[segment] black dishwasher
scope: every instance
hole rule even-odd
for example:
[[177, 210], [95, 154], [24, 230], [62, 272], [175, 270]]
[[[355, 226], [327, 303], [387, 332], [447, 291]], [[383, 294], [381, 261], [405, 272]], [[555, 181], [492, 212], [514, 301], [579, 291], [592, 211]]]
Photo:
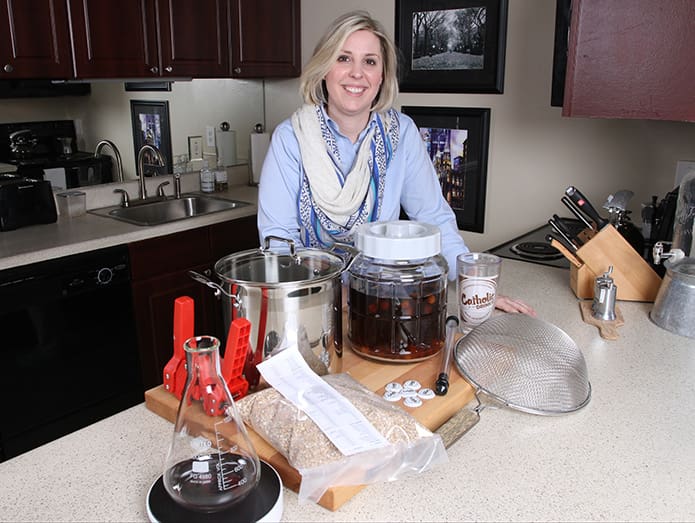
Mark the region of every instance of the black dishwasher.
[[128, 251], [124, 245], [0, 271], [0, 379], [4, 390], [0, 423], [0, 460], [8, 459], [143, 401], [143, 389], [132, 305]]

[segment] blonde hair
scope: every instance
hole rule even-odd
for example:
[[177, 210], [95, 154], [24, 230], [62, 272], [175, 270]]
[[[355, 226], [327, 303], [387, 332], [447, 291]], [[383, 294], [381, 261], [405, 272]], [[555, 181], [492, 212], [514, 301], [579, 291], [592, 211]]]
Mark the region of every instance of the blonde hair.
[[397, 63], [397, 57], [395, 45], [386, 32], [382, 24], [371, 17], [367, 11], [358, 10], [344, 14], [335, 20], [328, 28], [316, 46], [313, 54], [301, 75], [300, 84], [300, 92], [304, 99], [305, 103], [322, 105], [328, 103], [328, 95], [324, 85], [324, 78], [335, 63], [348, 37], [353, 33], [360, 30], [368, 30], [379, 38], [383, 59], [383, 78], [381, 86], [372, 108], [375, 112], [384, 112], [392, 107], [398, 94]]

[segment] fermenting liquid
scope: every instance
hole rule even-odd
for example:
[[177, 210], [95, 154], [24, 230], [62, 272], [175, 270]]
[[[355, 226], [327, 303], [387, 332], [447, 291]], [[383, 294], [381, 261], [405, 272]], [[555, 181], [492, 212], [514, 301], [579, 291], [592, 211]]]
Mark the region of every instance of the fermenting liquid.
[[366, 294], [351, 287], [350, 294], [349, 334], [353, 350], [372, 359], [392, 361], [419, 361], [433, 356], [441, 350], [445, 341], [446, 296], [444, 290], [434, 290], [430, 293], [424, 292], [422, 296], [412, 293], [404, 297], [379, 297]]

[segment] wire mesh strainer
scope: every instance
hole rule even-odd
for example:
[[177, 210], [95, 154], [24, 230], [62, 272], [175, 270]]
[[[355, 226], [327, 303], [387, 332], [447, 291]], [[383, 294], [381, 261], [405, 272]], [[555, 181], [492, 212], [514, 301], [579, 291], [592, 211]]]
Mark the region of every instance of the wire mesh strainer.
[[590, 400], [591, 390], [585, 361], [575, 342], [563, 331], [550, 323], [522, 314], [506, 314], [488, 320], [475, 328], [457, 342], [454, 351], [454, 358], [459, 371], [477, 389], [476, 394], [481, 391], [512, 408], [533, 414], [556, 415], [572, 412], [584, 407]]

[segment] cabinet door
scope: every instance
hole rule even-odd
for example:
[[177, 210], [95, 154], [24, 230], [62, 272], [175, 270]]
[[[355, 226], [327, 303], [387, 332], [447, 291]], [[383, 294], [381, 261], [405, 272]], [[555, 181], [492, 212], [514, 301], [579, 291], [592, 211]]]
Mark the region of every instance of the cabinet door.
[[695, 69], [692, 65], [692, 57], [695, 46], [695, 32], [692, 27], [695, 16], [695, 2], [688, 0], [655, 1], [651, 0], [632, 0], [628, 2], [617, 2], [613, 0], [573, 0], [563, 107], [563, 116], [653, 119], [695, 121]]
[[187, 0], [159, 0], [158, 4], [159, 10], [162, 75], [172, 77], [221, 77], [229, 75], [229, 64], [227, 16], [227, 2], [223, 0], [201, 0], [194, 2]]
[[188, 269], [210, 273], [210, 255], [208, 229], [204, 227], [130, 244], [129, 249], [133, 291], [133, 300], [139, 348], [143, 370], [143, 382], [148, 389], [162, 382], [162, 370], [173, 354], [173, 312], [175, 299], [181, 296], [189, 296], [195, 301], [195, 334], [205, 334], [220, 335], [215, 330], [215, 298], [212, 290], [190, 278]]
[[0, 7], [0, 79], [16, 79], [39, 78], [65, 79], [72, 77], [72, 65], [66, 4], [61, 0], [5, 0]]
[[233, 253], [245, 250], [254, 249], [260, 247], [257, 224], [257, 215], [250, 216], [216, 224], [210, 225], [210, 243], [212, 258], [215, 262], [221, 258]]
[[[174, 301], [181, 296], [188, 296], [194, 300], [195, 306], [194, 335], [206, 334], [213, 335], [221, 339], [221, 333], [215, 330], [220, 323], [216, 319], [215, 298], [211, 289], [191, 279], [186, 271], [180, 271], [133, 283], [133, 302], [137, 328], [137, 334], [145, 388], [149, 389], [162, 383], [162, 370], [173, 354], [173, 319]], [[189, 267], [197, 272], [211, 274], [209, 264]]]
[[232, 76], [240, 78], [267, 77], [297, 77], [301, 71], [300, 10], [300, 0], [231, 0], [232, 7], [230, 32], [232, 59]]
[[160, 73], [159, 68], [155, 0], [69, 0], [70, 16], [72, 30], [75, 70], [77, 78], [126, 78], [159, 77]]

